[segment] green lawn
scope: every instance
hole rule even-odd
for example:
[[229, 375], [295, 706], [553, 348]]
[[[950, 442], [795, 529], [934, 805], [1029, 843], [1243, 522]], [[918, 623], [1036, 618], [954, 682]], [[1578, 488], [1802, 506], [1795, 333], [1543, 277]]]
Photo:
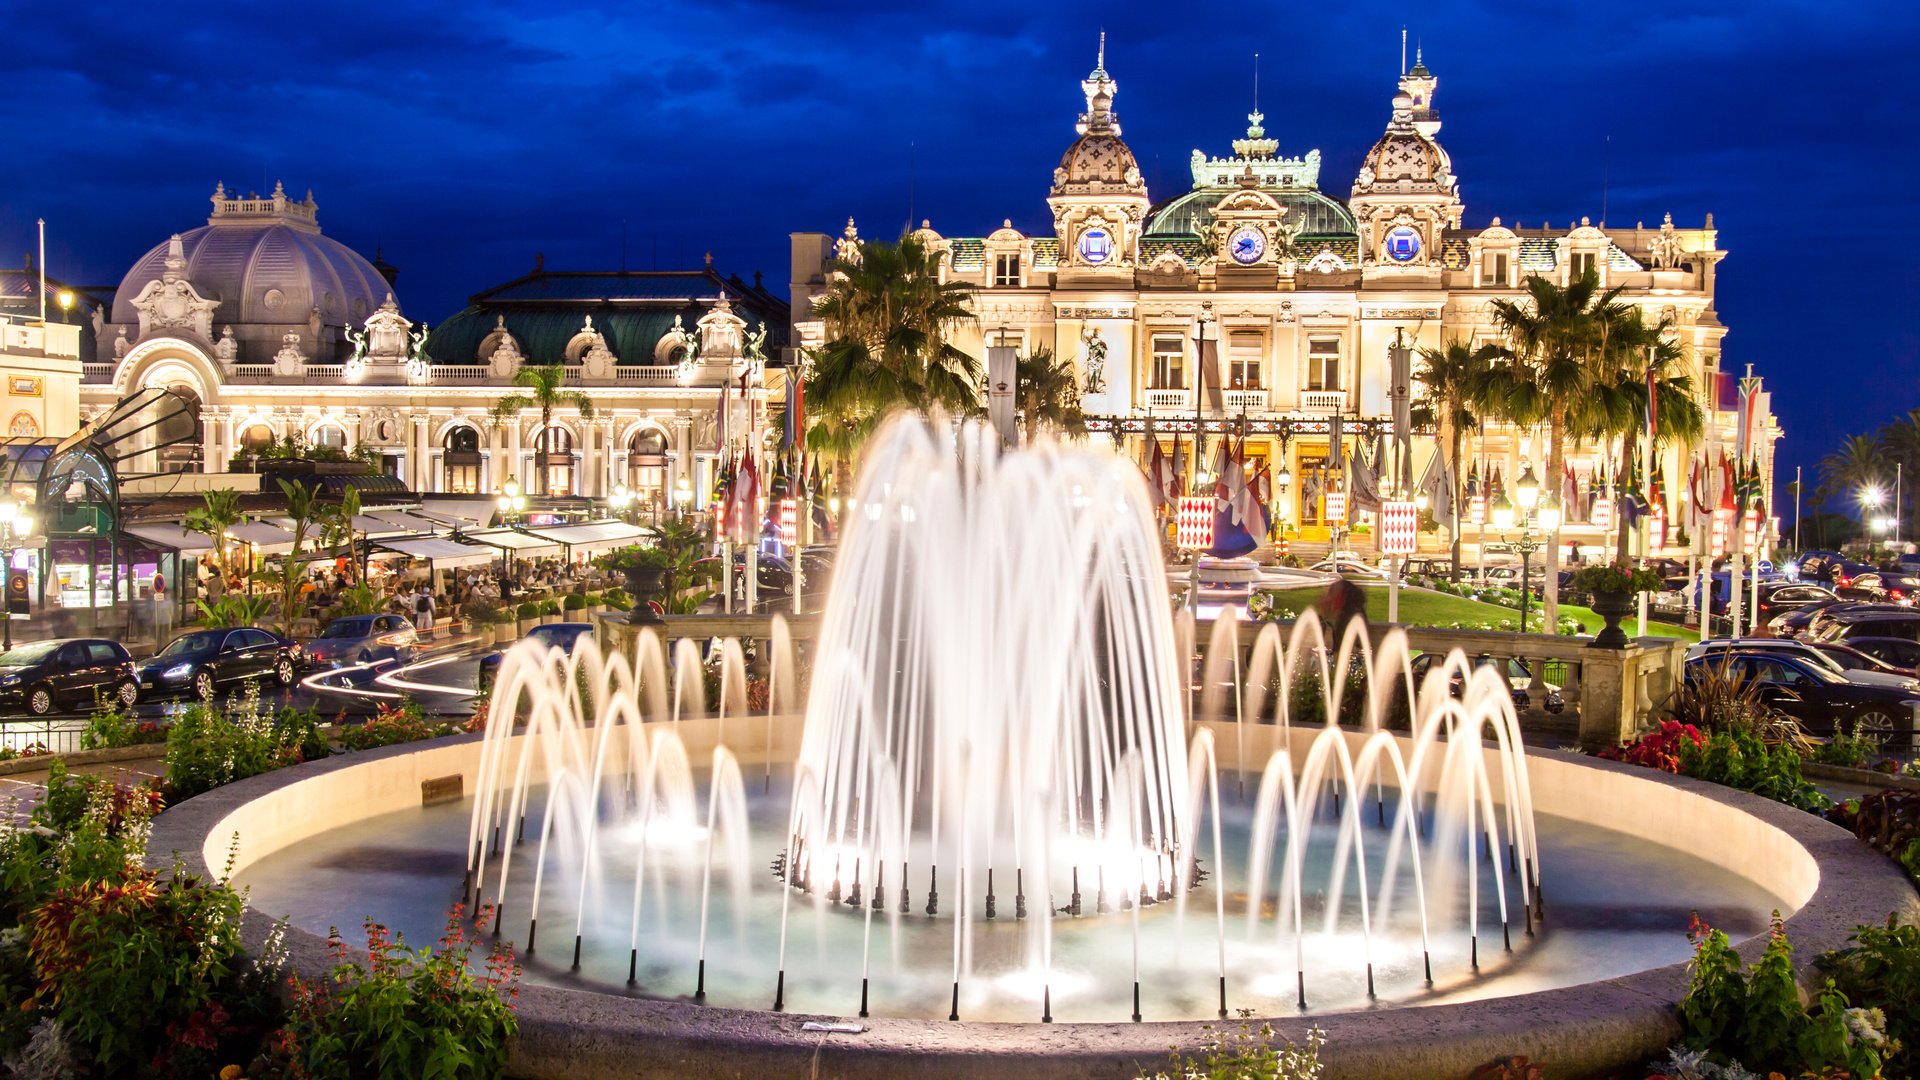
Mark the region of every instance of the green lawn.
[[[1425, 589], [1409, 588], [1402, 591], [1399, 613], [1403, 624], [1426, 626], [1448, 626], [1457, 621], [1466, 627], [1488, 624], [1498, 628], [1503, 621], [1518, 623], [1519, 613], [1515, 610]], [[1316, 587], [1273, 591], [1277, 607], [1298, 612], [1312, 606], [1324, 592]], [[1387, 621], [1388, 598], [1385, 585], [1364, 585], [1369, 620], [1379, 623]], [[1590, 609], [1563, 603], [1561, 613], [1581, 622], [1590, 634], [1598, 632], [1604, 621]], [[1649, 620], [1648, 635], [1697, 640], [1697, 633], [1685, 628]], [[1539, 606], [1535, 604], [1529, 606], [1529, 624], [1539, 632]], [[1635, 628], [1630, 617], [1623, 625], [1630, 635]]]

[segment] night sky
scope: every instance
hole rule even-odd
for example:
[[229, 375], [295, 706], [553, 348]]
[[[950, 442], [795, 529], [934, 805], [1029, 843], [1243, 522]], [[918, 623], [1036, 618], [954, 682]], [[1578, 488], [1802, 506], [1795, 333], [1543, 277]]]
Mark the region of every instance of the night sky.
[[1813, 463], [1841, 436], [1917, 406], [1916, 141], [1909, 130], [1920, 8], [1910, 4], [1708, 3], [1326, 5], [839, 2], [438, 2], [74, 7], [0, 0], [9, 32], [6, 149], [0, 153], [0, 251], [12, 267], [33, 244], [33, 219], [48, 219], [50, 273], [85, 283], [113, 283], [148, 246], [204, 221], [212, 188], [314, 190], [326, 233], [400, 267], [399, 298], [412, 318], [440, 322], [474, 292], [524, 273], [542, 251], [550, 268], [693, 267], [710, 250], [719, 269], [785, 286], [790, 231], [838, 231], [851, 213], [869, 236], [891, 237], [920, 217], [949, 235], [984, 235], [1007, 217], [1029, 234], [1051, 230], [1044, 199], [1104, 26], [1119, 118], [1156, 200], [1187, 189], [1190, 150], [1227, 154], [1252, 103], [1254, 54], [1261, 54], [1260, 105], [1284, 155], [1323, 150], [1322, 188], [1344, 198], [1360, 159], [1386, 123], [1405, 24], [1440, 81], [1436, 99], [1472, 226], [1600, 221], [1695, 224], [1712, 211], [1725, 250], [1718, 296], [1728, 359], [1767, 376], [1786, 432], [1782, 472]]

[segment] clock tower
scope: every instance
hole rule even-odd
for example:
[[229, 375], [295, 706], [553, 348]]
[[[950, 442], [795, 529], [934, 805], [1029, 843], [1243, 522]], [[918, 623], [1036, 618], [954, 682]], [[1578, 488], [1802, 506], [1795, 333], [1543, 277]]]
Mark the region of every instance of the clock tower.
[[1081, 84], [1088, 105], [1075, 126], [1080, 136], [1066, 151], [1054, 173], [1048, 201], [1060, 245], [1058, 281], [1062, 286], [1131, 287], [1139, 261], [1140, 234], [1150, 200], [1135, 158], [1123, 139], [1111, 105], [1118, 86], [1104, 69], [1104, 33], [1096, 67]]
[[1212, 209], [1211, 239], [1215, 253], [1215, 278], [1218, 289], [1273, 289], [1284, 280], [1290, 283], [1293, 273], [1292, 243], [1298, 231], [1283, 219], [1287, 208], [1259, 187], [1259, 180], [1249, 164], [1238, 179], [1238, 189], [1221, 198]]
[[1401, 77], [1386, 131], [1367, 155], [1353, 185], [1349, 205], [1357, 224], [1363, 286], [1394, 288], [1440, 286], [1442, 266], [1440, 247], [1443, 230], [1459, 227], [1463, 207], [1448, 155], [1435, 139], [1440, 124], [1431, 102], [1436, 80], [1421, 62]]

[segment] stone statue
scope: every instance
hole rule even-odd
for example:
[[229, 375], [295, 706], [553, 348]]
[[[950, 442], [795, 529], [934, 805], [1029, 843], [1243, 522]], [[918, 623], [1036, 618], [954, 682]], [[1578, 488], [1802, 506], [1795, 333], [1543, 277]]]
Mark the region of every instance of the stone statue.
[[1086, 348], [1084, 393], [1090, 395], [1105, 393], [1104, 380], [1104, 365], [1107, 357], [1108, 347], [1101, 337], [1098, 328], [1088, 326], [1081, 336]]
[[320, 309], [316, 306], [310, 310], [307, 322], [307, 329], [308, 341], [317, 349], [323, 324]]
[[365, 333], [348, 325], [345, 329], [345, 336], [354, 348], [347, 363], [358, 363], [366, 357], [368, 350], [368, 344]]
[[215, 357], [222, 365], [230, 365], [234, 363], [237, 357], [237, 342], [234, 337], [231, 326], [224, 326], [214, 348]]
[[301, 339], [298, 331], [289, 331], [283, 335], [283, 346], [276, 354], [273, 361], [273, 368], [276, 376], [291, 377], [299, 377], [303, 375], [307, 358], [302, 352], [300, 346]]
[[124, 359], [130, 347], [126, 328], [123, 324], [119, 328], [117, 337], [113, 345], [115, 360]]
[[745, 334], [745, 356], [759, 364], [764, 364], [767, 358], [764, 349], [764, 344], [768, 333], [766, 325], [763, 323], [754, 330]]
[[423, 322], [415, 327], [409, 337], [410, 346], [409, 355], [413, 361], [424, 362], [428, 360], [425, 345], [428, 335], [429, 325]]
[[104, 305], [94, 307], [91, 316], [91, 320], [96, 343], [104, 336], [105, 317], [104, 312]]
[[1665, 216], [1661, 229], [1649, 241], [1649, 263], [1653, 269], [1672, 269], [1680, 266], [1683, 253], [1673, 225], [1671, 214]]
[[365, 323], [366, 346], [363, 355], [372, 361], [400, 362], [408, 357], [409, 332], [413, 325], [401, 315], [393, 295], [389, 293], [380, 308]]

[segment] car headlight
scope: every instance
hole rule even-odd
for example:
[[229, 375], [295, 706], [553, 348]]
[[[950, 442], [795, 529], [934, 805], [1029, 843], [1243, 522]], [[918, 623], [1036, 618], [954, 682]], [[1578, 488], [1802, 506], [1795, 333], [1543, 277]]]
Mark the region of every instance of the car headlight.
[[15, 685], [23, 681], [23, 676], [18, 674], [11, 674], [0, 676], [0, 686], [6, 686]]
[[169, 667], [162, 673], [162, 677], [170, 679], [185, 678], [192, 672], [193, 666], [189, 661]]

